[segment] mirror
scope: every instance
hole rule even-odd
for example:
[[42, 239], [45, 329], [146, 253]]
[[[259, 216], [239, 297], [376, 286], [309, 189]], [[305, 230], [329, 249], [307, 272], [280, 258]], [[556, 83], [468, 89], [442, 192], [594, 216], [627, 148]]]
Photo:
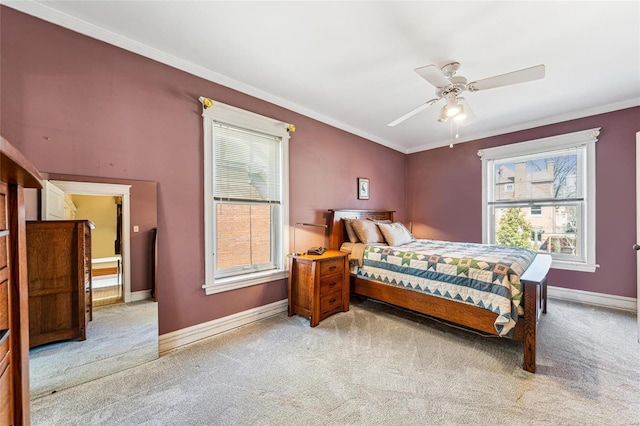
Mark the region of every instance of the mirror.
[[[79, 176], [45, 173], [44, 175], [56, 188], [53, 196], [25, 194], [27, 220], [38, 220], [48, 216], [47, 198], [58, 200], [63, 220], [90, 220], [95, 226], [91, 233], [91, 265], [92, 273], [90, 297], [91, 312], [87, 313], [86, 340], [72, 339], [59, 339], [30, 348], [30, 392], [33, 399], [130, 368], [158, 357], [158, 332], [156, 278], [157, 182]], [[29, 328], [37, 326], [37, 319]]]

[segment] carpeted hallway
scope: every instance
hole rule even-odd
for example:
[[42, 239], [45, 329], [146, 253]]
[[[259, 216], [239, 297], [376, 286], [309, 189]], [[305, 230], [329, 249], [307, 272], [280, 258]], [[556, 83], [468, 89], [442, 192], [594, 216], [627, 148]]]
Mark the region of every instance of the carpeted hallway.
[[408, 425], [461, 424], [640, 425], [640, 347], [635, 314], [550, 299], [549, 311], [539, 324], [538, 373], [534, 375], [521, 370], [522, 354], [520, 343], [479, 336], [379, 303], [353, 297], [350, 311], [329, 317], [313, 330], [302, 316], [287, 317], [285, 313], [240, 328], [183, 348], [159, 359], [114, 375], [32, 401], [32, 425], [346, 425]]

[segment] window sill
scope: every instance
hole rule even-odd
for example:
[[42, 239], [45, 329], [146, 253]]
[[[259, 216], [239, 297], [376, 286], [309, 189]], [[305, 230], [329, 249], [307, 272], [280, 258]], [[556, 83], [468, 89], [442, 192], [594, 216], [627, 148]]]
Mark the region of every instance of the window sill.
[[272, 270], [267, 271], [215, 280], [215, 284], [206, 284], [202, 286], [205, 290], [206, 295], [224, 292], [251, 286], [288, 278], [288, 272], [284, 270]]
[[553, 260], [551, 267], [552, 269], [556, 269], [576, 271], [583, 272], [594, 272], [601, 265], [595, 264], [591, 264], [565, 261]]

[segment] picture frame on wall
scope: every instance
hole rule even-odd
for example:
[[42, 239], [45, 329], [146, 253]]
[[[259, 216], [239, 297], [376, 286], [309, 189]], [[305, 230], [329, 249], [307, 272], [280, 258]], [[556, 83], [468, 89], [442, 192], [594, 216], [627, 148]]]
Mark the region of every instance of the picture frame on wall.
[[370, 186], [369, 179], [367, 178], [359, 178], [357, 179], [358, 187], [358, 199], [364, 200], [368, 200], [370, 195]]

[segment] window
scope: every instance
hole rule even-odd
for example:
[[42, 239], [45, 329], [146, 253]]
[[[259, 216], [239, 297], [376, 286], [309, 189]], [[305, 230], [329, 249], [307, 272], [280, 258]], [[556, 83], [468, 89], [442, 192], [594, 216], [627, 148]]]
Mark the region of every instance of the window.
[[510, 245], [524, 247], [553, 255], [553, 268], [593, 272], [597, 266], [595, 262], [595, 144], [599, 132], [598, 128], [543, 139], [487, 149], [478, 153], [483, 161], [483, 237], [484, 243]]
[[217, 293], [286, 277], [284, 262], [287, 246], [288, 198], [287, 194], [288, 170], [288, 124], [214, 101], [213, 106], [203, 109], [205, 170], [204, 176], [205, 200], [205, 265], [206, 281], [204, 287], [207, 294]]

